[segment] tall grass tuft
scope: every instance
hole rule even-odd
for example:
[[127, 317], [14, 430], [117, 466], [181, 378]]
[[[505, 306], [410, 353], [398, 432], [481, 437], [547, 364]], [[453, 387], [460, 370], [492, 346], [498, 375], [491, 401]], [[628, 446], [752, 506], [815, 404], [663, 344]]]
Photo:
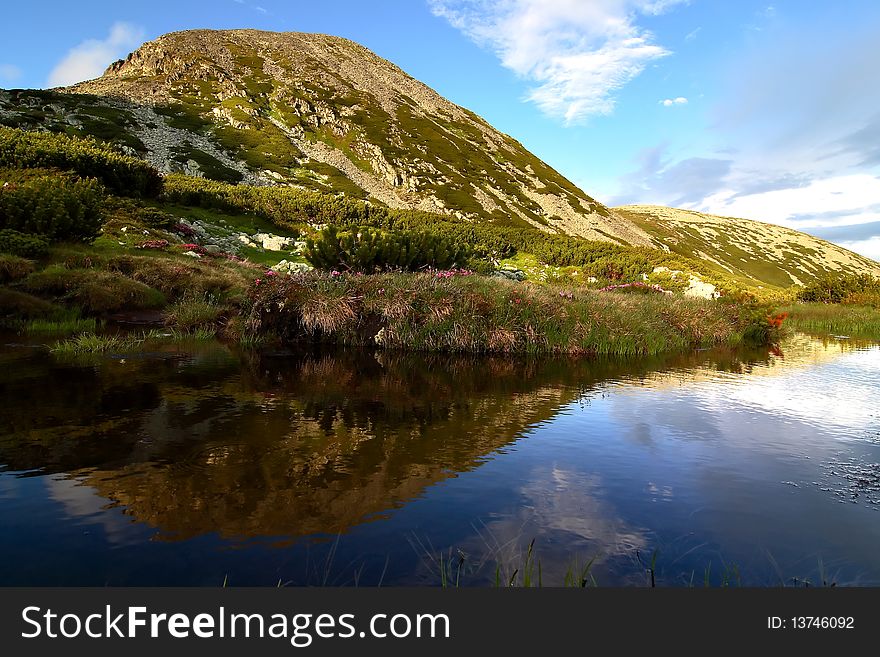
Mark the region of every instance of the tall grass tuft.
[[24, 333], [31, 335], [72, 335], [82, 333], [94, 333], [98, 327], [98, 321], [94, 318], [81, 318], [78, 312], [70, 311], [47, 319], [36, 319], [28, 321], [24, 326]]
[[833, 334], [880, 340], [880, 308], [869, 306], [815, 303], [799, 303], [779, 309], [789, 314], [788, 323], [794, 329], [809, 333]]
[[[58, 342], [49, 349], [52, 353], [58, 355], [112, 354], [118, 354], [131, 353], [143, 350], [151, 343], [161, 340], [178, 337], [182, 334], [169, 333], [157, 330], [152, 330], [139, 333], [107, 335], [99, 335], [92, 333], [85, 333]], [[191, 337], [186, 333], [187, 338]]]
[[100, 354], [125, 352], [130, 351], [137, 347], [143, 342], [143, 338], [132, 336], [110, 335], [102, 336], [91, 333], [85, 333], [56, 343], [50, 350], [53, 354], [60, 355]]
[[196, 296], [188, 295], [165, 308], [165, 324], [183, 332], [194, 332], [198, 331], [215, 333], [217, 325], [224, 313], [224, 308], [216, 302], [215, 297], [211, 295]]
[[10, 254], [0, 253], [0, 284], [4, 284], [16, 281], [24, 278], [32, 272], [34, 268], [34, 263], [30, 260]]

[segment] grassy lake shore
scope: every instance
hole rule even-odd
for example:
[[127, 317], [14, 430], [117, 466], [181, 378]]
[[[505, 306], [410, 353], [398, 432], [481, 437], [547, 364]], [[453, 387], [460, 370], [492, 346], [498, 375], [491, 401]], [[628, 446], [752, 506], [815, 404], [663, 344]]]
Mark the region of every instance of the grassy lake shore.
[[137, 312], [181, 334], [209, 334], [244, 343], [322, 343], [423, 351], [474, 353], [559, 353], [593, 355], [648, 355], [673, 350], [774, 339], [765, 308], [658, 293], [638, 287], [607, 291], [510, 281], [461, 270], [361, 275], [315, 271], [282, 276], [258, 266], [216, 258], [195, 259], [161, 252], [135, 255], [81, 245], [54, 248], [49, 257], [39, 262], [15, 260], [5, 269], [12, 272], [0, 289], [0, 314], [6, 326], [31, 335], [60, 338], [99, 333], [102, 322]]

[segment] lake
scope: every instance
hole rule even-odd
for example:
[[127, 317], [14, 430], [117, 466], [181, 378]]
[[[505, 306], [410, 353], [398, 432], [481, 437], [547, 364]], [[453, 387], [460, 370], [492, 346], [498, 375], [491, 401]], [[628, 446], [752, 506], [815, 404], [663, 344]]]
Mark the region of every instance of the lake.
[[241, 351], [216, 343], [169, 345], [149, 354], [63, 359], [8, 335], [0, 345], [0, 585], [311, 585], [520, 585], [525, 574], [549, 587], [574, 582], [613, 586], [669, 585], [880, 585], [880, 346], [797, 334], [776, 349], [721, 349], [630, 360], [471, 358], [349, 351]]

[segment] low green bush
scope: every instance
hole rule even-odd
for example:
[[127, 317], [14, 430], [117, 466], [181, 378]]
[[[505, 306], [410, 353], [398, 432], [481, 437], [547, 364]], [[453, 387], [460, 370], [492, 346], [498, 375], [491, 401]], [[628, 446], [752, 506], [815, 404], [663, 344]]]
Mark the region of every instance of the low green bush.
[[143, 160], [122, 154], [112, 146], [91, 138], [72, 137], [55, 133], [33, 132], [0, 126], [0, 167], [21, 168], [54, 168], [74, 172], [83, 177], [96, 178], [114, 193], [125, 196], [157, 197], [162, 191], [162, 177], [156, 169]]
[[867, 274], [852, 275], [842, 274], [828, 274], [817, 279], [805, 287], [798, 295], [798, 300], [805, 302], [826, 303], [846, 303], [850, 300], [864, 306], [870, 297], [880, 296], [880, 279]]
[[168, 306], [165, 310], [165, 321], [166, 325], [188, 333], [201, 329], [215, 329], [224, 314], [224, 307], [217, 303], [212, 296], [203, 296], [189, 295]]
[[465, 266], [471, 254], [470, 250], [441, 236], [427, 232], [382, 231], [367, 227], [362, 227], [342, 232], [334, 225], [325, 228], [317, 239], [307, 238], [304, 256], [315, 268], [327, 270], [341, 270], [368, 273], [393, 270], [404, 271], [416, 271], [427, 268], [446, 269]]
[[9, 254], [26, 258], [39, 258], [44, 256], [48, 253], [49, 247], [49, 241], [40, 236], [25, 234], [15, 230], [7, 229], [0, 229], [0, 253]]
[[104, 188], [94, 179], [81, 179], [74, 176], [43, 170], [16, 171], [7, 169], [0, 171], [0, 229], [10, 229], [25, 233], [41, 235], [51, 240], [80, 240], [89, 241], [97, 237], [103, 218]]

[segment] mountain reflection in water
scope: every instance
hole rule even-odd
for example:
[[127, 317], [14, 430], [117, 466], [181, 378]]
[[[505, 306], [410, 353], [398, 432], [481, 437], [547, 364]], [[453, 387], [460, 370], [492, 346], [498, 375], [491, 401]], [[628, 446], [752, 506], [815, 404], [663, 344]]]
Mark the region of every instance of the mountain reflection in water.
[[[596, 574], [608, 584], [641, 584], [639, 556], [660, 549], [667, 583], [679, 583], [696, 569], [733, 560], [757, 578], [768, 577], [768, 564], [784, 561], [793, 576], [811, 572], [820, 553], [853, 581], [880, 580], [880, 560], [868, 546], [880, 537], [870, 482], [857, 491], [843, 474], [880, 461], [877, 451], [878, 348], [797, 335], [779, 351], [726, 349], [633, 360], [470, 358], [358, 352], [240, 353], [218, 345], [120, 358], [60, 361], [40, 350], [10, 347], [0, 353], [0, 517], [0, 583], [216, 584], [228, 573], [238, 584], [313, 583], [333, 570], [332, 583], [438, 584], [436, 557], [454, 552], [473, 583], [487, 583], [497, 562], [512, 570], [533, 537], [549, 584], [560, 584], [574, 557], [597, 558]], [[826, 530], [852, 533], [846, 540], [826, 536]]]

